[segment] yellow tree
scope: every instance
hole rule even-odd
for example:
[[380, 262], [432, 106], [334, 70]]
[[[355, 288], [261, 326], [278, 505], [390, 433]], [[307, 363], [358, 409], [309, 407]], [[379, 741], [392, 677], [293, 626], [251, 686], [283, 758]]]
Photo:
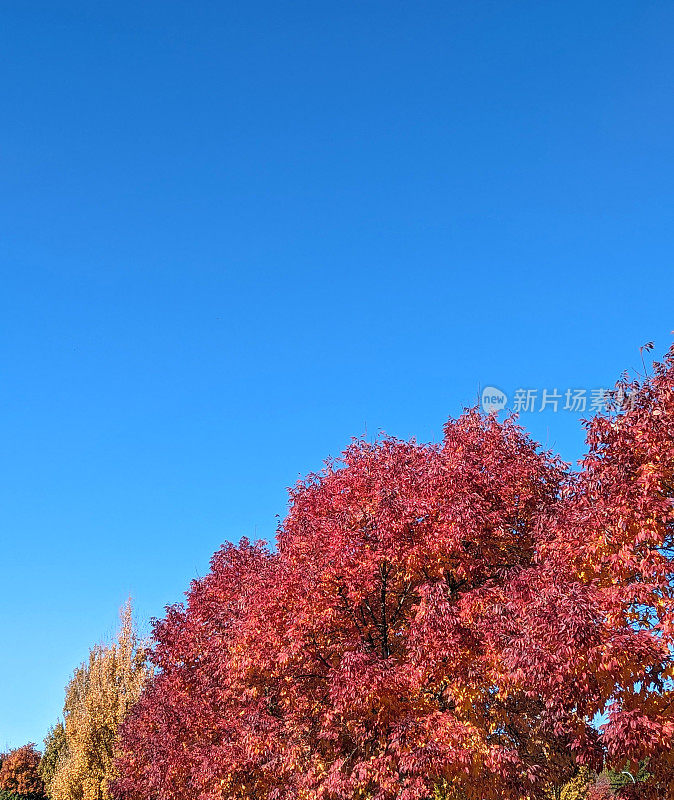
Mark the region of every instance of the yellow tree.
[[555, 788], [550, 791], [550, 800], [585, 800], [589, 787], [594, 781], [593, 773], [589, 769], [581, 768], [571, 780], [561, 787]]
[[44, 741], [44, 751], [39, 766], [38, 770], [46, 789], [47, 796], [50, 796], [50, 788], [54, 775], [58, 770], [63, 759], [67, 757], [67, 745], [65, 737], [65, 729], [62, 722], [58, 721], [55, 725], [51, 727]]
[[54, 800], [105, 800], [109, 797], [108, 786], [115, 777], [114, 764], [117, 728], [137, 699], [150, 672], [144, 647], [139, 642], [133, 622], [130, 602], [122, 609], [120, 630], [112, 644], [97, 645], [91, 649], [88, 660], [77, 669], [67, 687], [64, 707], [65, 749], [48, 787], [50, 797]]

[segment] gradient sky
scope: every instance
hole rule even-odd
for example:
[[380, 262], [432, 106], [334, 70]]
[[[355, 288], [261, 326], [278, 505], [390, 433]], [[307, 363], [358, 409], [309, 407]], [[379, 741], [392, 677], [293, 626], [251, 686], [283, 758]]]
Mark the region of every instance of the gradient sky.
[[[222, 541], [271, 536], [286, 507], [286, 487], [363, 433], [438, 439], [444, 420], [474, 402], [481, 387], [491, 384], [504, 390], [610, 386], [623, 369], [640, 367], [639, 346], [652, 339], [660, 355], [673, 339], [674, 6], [669, 0], [433, 2], [423, 0], [239, 2], [9, 0], [1, 3], [0, 248], [0, 491], [1, 569], [0, 747], [41, 740], [62, 707], [64, 684], [89, 647], [113, 630], [118, 608], [131, 593], [144, 620], [178, 599]], [[578, 413], [523, 413], [521, 420], [538, 440], [573, 461], [584, 449]]]

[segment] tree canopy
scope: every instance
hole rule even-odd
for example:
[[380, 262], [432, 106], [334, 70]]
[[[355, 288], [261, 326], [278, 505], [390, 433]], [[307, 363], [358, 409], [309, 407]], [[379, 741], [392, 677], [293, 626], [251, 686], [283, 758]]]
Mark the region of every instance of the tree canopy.
[[[383, 437], [375, 442], [355, 441], [340, 458], [296, 485], [273, 551], [260, 542], [225, 546], [214, 556], [208, 576], [192, 584], [185, 604], [171, 607], [155, 627], [152, 658], [157, 671], [122, 726], [115, 794], [125, 800], [181, 800], [185, 797], [292, 800], [424, 800], [432, 796], [470, 800], [533, 799], [576, 790], [588, 769], [633, 768], [647, 758], [650, 778], [640, 786], [649, 798], [674, 799], [672, 660], [673, 613], [672, 564], [674, 505], [674, 355], [672, 350], [650, 377], [617, 387], [631, 402], [588, 422], [588, 453], [577, 472], [537, 447], [511, 419], [501, 423], [474, 410], [448, 422], [439, 445]], [[607, 720], [599, 731], [592, 722], [602, 712]]]
[[55, 725], [46, 740], [46, 747], [41, 769], [46, 782], [48, 795], [55, 800], [106, 800], [109, 796], [109, 785], [116, 776], [114, 764], [118, 726], [139, 697], [148, 673], [144, 648], [139, 644], [134, 628], [130, 603], [122, 611], [121, 626], [115, 641], [110, 644], [100, 644], [91, 649], [88, 660], [77, 668], [67, 688], [64, 706], [64, 723]]
[[0, 799], [5, 800], [41, 800], [44, 795], [44, 786], [38, 771], [40, 760], [40, 754], [32, 742], [0, 755]]

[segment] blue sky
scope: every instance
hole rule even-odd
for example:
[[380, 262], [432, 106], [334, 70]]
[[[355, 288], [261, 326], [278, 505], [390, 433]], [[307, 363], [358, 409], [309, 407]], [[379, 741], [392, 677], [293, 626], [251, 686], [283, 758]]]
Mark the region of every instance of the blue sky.
[[[640, 366], [638, 347], [652, 339], [660, 355], [672, 340], [672, 303], [674, 8], [670, 2], [378, 1], [303, 2], [16, 2], [0, 11], [2, 122], [0, 129], [0, 264], [0, 505], [3, 655], [0, 661], [0, 747], [41, 739], [61, 710], [65, 681], [91, 644], [112, 631], [118, 608], [130, 593], [145, 620], [178, 599], [222, 541], [271, 536], [286, 507], [286, 487], [365, 431], [437, 440], [444, 420], [474, 402], [482, 386], [557, 388], [610, 386], [622, 370]], [[583, 452], [578, 413], [524, 413], [521, 420], [537, 439], [572, 461]]]

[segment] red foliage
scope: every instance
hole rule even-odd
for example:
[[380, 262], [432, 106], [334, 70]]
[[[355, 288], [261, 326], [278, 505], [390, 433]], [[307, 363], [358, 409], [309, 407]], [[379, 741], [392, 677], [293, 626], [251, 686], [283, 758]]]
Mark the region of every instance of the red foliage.
[[674, 662], [674, 406], [674, 348], [643, 384], [622, 382], [618, 387], [618, 394], [631, 394], [630, 406], [622, 413], [596, 417], [588, 426], [589, 451], [577, 482], [556, 518], [557, 534], [552, 543], [576, 575], [591, 587], [602, 612], [606, 632], [599, 676], [604, 684], [609, 717], [601, 732], [609, 763], [619, 765], [630, 759], [636, 772], [637, 762], [648, 758], [648, 770], [653, 776], [647, 785], [640, 784], [640, 795], [674, 799], [674, 752], [671, 745], [674, 732]]
[[41, 756], [32, 742], [2, 755], [2, 764], [0, 768], [0, 791], [17, 794], [21, 796], [38, 795], [44, 795], [44, 785], [38, 773], [38, 768]]
[[[472, 412], [447, 425], [441, 446], [385, 439], [374, 444], [358, 441], [321, 473], [310, 477], [291, 492], [291, 508], [272, 554], [260, 544], [227, 545], [213, 558], [211, 574], [192, 585], [185, 607], [173, 606], [155, 628], [157, 676], [122, 728], [119, 798], [164, 800], [221, 798], [422, 800], [442, 781], [471, 798], [542, 798], [550, 782], [559, 785], [581, 764], [599, 767], [603, 759], [651, 758], [656, 796], [671, 800], [672, 675], [671, 644], [674, 626], [671, 578], [674, 442], [674, 370], [671, 357], [640, 390], [630, 412], [596, 418], [588, 427], [589, 452], [580, 474], [568, 474], [560, 462], [537, 449], [511, 421], [501, 424]], [[600, 737], [590, 721], [610, 703], [613, 709]]]
[[587, 791], [586, 800], [613, 800], [614, 795], [611, 789], [609, 780], [606, 777], [602, 776], [597, 779], [597, 781], [589, 786]]

